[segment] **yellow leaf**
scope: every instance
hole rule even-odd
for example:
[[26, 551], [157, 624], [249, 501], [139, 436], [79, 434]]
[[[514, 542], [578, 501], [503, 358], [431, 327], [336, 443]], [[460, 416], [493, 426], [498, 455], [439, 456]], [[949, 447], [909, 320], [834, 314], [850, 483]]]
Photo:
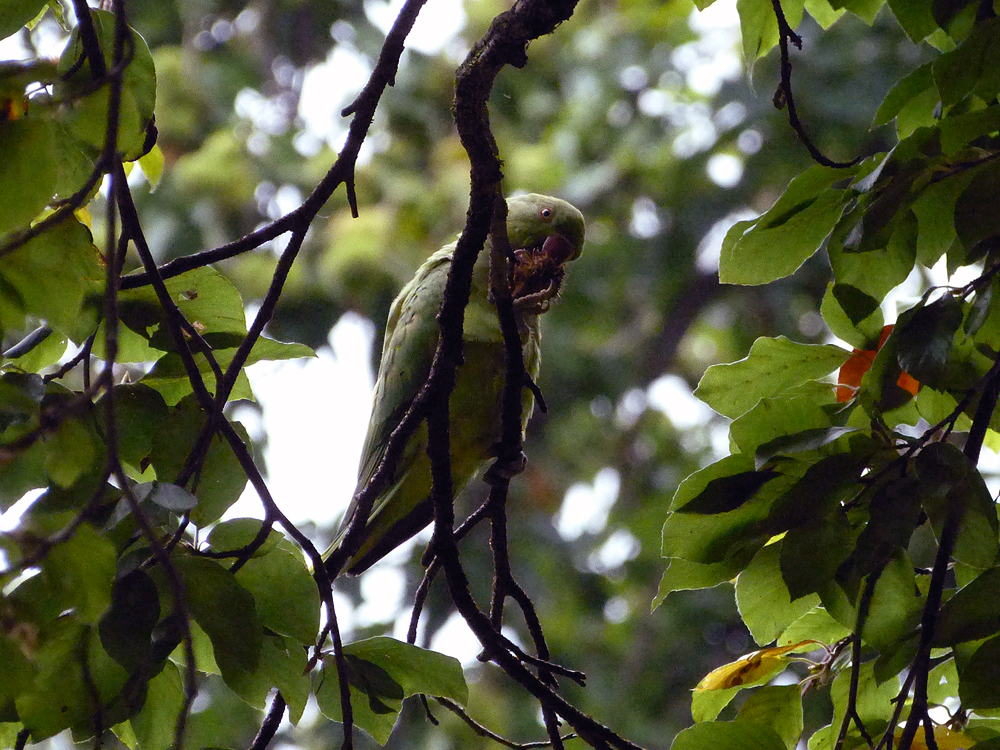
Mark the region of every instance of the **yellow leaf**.
[[85, 206], [75, 210], [74, 213], [77, 219], [89, 229], [92, 229], [92, 215], [88, 208]]
[[745, 655], [735, 661], [717, 668], [704, 677], [695, 688], [696, 692], [728, 689], [757, 681], [774, 671], [782, 664], [792, 660], [787, 654], [803, 650], [803, 647], [811, 645], [824, 645], [814, 640], [806, 640], [788, 646], [765, 648]]
[[[977, 742], [960, 732], [954, 732], [944, 727], [939, 726], [934, 728], [934, 739], [938, 750], [965, 750], [971, 747]], [[924, 731], [918, 730], [912, 741], [911, 750], [929, 750], [929, 745]], [[902, 734], [902, 730], [897, 730], [894, 735], [897, 743]]]

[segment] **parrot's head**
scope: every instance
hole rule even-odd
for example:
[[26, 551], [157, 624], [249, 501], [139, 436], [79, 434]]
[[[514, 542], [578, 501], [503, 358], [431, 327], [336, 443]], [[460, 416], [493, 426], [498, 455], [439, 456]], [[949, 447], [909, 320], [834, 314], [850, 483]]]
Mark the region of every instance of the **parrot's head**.
[[515, 261], [512, 292], [516, 309], [525, 312], [540, 313], [546, 311], [551, 300], [557, 296], [565, 273], [565, 264], [581, 256], [584, 241], [585, 225], [582, 213], [571, 204], [557, 198], [536, 194], [512, 197], [508, 202], [507, 230]]

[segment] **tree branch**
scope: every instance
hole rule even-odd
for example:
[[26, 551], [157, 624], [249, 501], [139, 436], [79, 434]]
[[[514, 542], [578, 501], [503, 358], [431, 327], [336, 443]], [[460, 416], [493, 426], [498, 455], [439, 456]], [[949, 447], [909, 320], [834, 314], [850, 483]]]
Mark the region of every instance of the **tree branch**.
[[798, 137], [814, 160], [821, 165], [833, 168], [844, 168], [855, 165], [861, 160], [860, 156], [846, 162], [835, 161], [825, 156], [811, 140], [797, 114], [791, 83], [792, 69], [788, 44], [790, 39], [797, 48], [801, 49], [802, 40], [790, 27], [782, 10], [780, 0], [772, 0], [772, 4], [778, 24], [780, 56], [780, 82], [774, 98], [775, 107], [779, 109], [787, 107], [789, 123]]
[[562, 699], [528, 669], [508, 650], [496, 629], [472, 598], [453, 534], [454, 516], [449, 447], [449, 399], [462, 353], [463, 316], [470, 295], [472, 267], [486, 240], [502, 175], [497, 147], [490, 130], [486, 103], [498, 72], [507, 64], [521, 68], [527, 61], [525, 50], [529, 41], [550, 32], [573, 13], [575, 2], [542, 2], [538, 0], [519, 0], [510, 10], [495, 18], [485, 36], [477, 43], [457, 73], [455, 119], [463, 146], [469, 155], [471, 166], [470, 203], [465, 227], [457, 244], [438, 317], [441, 333], [428, 381], [420, 395], [429, 402], [427, 451], [431, 459], [434, 512], [433, 552], [444, 567], [451, 597], [462, 615], [489, 655], [515, 681], [537, 698], [545, 710], [561, 715], [586, 742], [597, 748], [632, 748], [636, 747]]
[[[920, 639], [917, 652], [913, 662], [913, 697], [909, 715], [898, 745], [899, 750], [907, 750], [911, 747], [917, 731], [927, 715], [928, 707], [927, 689], [932, 643], [943, 594], [945, 581], [963, 515], [960, 504], [949, 503], [944, 520], [921, 621]], [[963, 451], [972, 466], [977, 465], [990, 421], [1000, 399], [1000, 355], [998, 355], [991, 370], [992, 376], [984, 386]], [[933, 732], [925, 727], [925, 732], [929, 737], [928, 743], [933, 743]]]

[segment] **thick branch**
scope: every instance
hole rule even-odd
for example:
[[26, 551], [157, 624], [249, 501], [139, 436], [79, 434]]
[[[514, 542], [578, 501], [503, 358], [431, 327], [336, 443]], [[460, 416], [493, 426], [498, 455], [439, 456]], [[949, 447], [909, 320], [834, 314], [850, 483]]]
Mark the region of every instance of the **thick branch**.
[[466, 225], [456, 247], [440, 313], [441, 334], [428, 382], [421, 394], [430, 404], [428, 415], [428, 453], [431, 459], [435, 522], [432, 546], [445, 571], [451, 596], [458, 609], [487, 652], [506, 673], [538, 699], [545, 711], [552, 711], [567, 720], [580, 737], [596, 748], [636, 748], [564, 700], [528, 670], [507, 648], [489, 619], [477, 606], [470, 593], [453, 534], [454, 515], [449, 446], [449, 398], [462, 350], [462, 324], [471, 286], [472, 266], [485, 243], [502, 174], [497, 148], [489, 127], [487, 101], [497, 74], [507, 63], [520, 68], [526, 63], [525, 49], [530, 40], [550, 32], [573, 13], [575, 2], [545, 2], [538, 0], [520, 0], [508, 11], [497, 17], [458, 71], [455, 106], [456, 125], [471, 162], [471, 193]]

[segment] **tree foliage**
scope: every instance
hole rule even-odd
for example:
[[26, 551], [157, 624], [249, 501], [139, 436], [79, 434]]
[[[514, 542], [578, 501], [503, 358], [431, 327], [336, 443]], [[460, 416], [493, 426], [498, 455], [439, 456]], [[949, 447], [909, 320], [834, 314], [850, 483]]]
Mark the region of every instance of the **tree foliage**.
[[[345, 3], [282, 3], [240, 10], [225, 3], [69, 3], [0, 1], [0, 38], [19, 34], [28, 54], [0, 68], [0, 512], [32, 496], [15, 528], [0, 534], [0, 741], [19, 748], [69, 730], [76, 741], [142, 748], [268, 745], [286, 711], [304, 746], [428, 737], [411, 696], [430, 696], [459, 718], [443, 719], [442, 736], [533, 739], [569, 746], [704, 748], [966, 747], [997, 744], [997, 509], [979, 458], [1000, 443], [1000, 303], [997, 288], [1000, 28], [991, 2], [738, 2], [742, 52], [757, 86], [775, 76], [774, 110], [737, 80], [699, 89], [690, 74], [702, 49], [686, 3], [516, 3], [511, 10], [470, 4], [463, 62], [403, 50], [421, 2], [407, 2], [387, 36], [371, 23], [372, 9]], [[428, 424], [435, 480], [435, 523], [426, 578], [406, 582], [413, 606], [409, 643], [388, 637], [392, 623], [342, 628], [316, 545], [270, 495], [255, 446], [235, 407], [253, 402], [248, 365], [309, 356], [346, 309], [378, 319], [420, 258], [458, 229], [469, 207], [441, 317], [439, 360], [405, 425]], [[447, 392], [461, 353], [461, 311], [472, 260], [482, 247], [502, 188], [564, 193], [588, 215], [588, 247], [547, 329], [542, 388], [550, 409], [523, 480], [495, 485], [474, 518], [482, 521], [459, 551], [447, 453]], [[337, 154], [294, 115], [305, 71], [327, 55], [333, 44], [370, 60], [371, 77], [349, 107]], [[574, 538], [540, 522], [574, 483], [601, 473], [616, 476], [618, 499], [605, 524]], [[649, 402], [667, 367], [699, 383], [696, 395], [727, 422], [729, 455], [715, 456], [708, 439], [721, 418], [683, 432]], [[516, 690], [451, 658], [417, 645], [418, 618], [433, 633], [457, 610]], [[249, 484], [263, 505], [263, 520], [225, 516]], [[724, 232], [717, 277], [703, 262], [709, 230]], [[734, 182], [708, 179], [718, 155], [744, 171]], [[736, 660], [703, 652], [713, 627]], [[944, 264], [952, 282], [930, 285], [927, 269]], [[307, 727], [310, 696], [330, 722]], [[336, 581], [344, 597], [363, 599], [355, 582]], [[727, 611], [732, 580], [741, 627]], [[520, 452], [518, 428], [500, 452]], [[58, 60], [38, 51], [55, 36]]]

